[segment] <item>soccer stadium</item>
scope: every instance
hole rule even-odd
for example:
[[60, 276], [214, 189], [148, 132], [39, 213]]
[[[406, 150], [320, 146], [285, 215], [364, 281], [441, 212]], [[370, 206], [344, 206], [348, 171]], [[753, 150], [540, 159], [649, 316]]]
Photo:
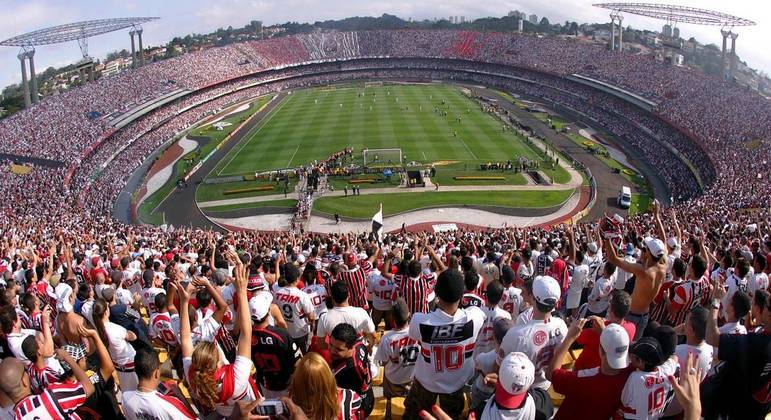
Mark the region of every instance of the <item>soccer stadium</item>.
[[[759, 93], [723, 78], [625, 49], [621, 14], [680, 14], [684, 22], [741, 27], [755, 22], [721, 13], [669, 5], [603, 4], [613, 12], [609, 44], [535, 33], [516, 31], [409, 28], [313, 31], [268, 36], [194, 49], [167, 59], [150, 60], [141, 40], [157, 18], [124, 18], [82, 22], [29, 32], [0, 43], [19, 47], [25, 108], [0, 120], [0, 419], [66, 418], [201, 419], [587, 419], [764, 419], [771, 410], [771, 170], [771, 102]], [[72, 70], [78, 86], [40, 96], [34, 66], [35, 46], [77, 40], [85, 58]], [[86, 53], [87, 38], [118, 30], [131, 30], [131, 60], [125, 69], [108, 77]], [[735, 35], [723, 30], [723, 73], [735, 73]]]

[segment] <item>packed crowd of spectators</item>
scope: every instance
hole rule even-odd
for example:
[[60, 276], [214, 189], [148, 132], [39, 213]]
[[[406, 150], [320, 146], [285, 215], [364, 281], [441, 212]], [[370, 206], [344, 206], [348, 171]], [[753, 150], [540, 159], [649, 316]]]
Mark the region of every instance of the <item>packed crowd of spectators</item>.
[[[496, 72], [510, 73], [555, 89], [536, 95], [592, 114], [613, 133], [623, 138], [657, 164], [674, 197], [685, 199], [699, 195], [699, 188], [686, 165], [651, 138], [668, 143], [688, 160], [700, 173], [703, 187], [714, 183], [715, 173], [731, 174], [720, 179], [723, 189], [726, 181], [762, 176], [767, 156], [766, 147], [733, 147], [768, 139], [771, 125], [771, 109], [760, 97], [704, 75], [671, 66], [637, 55], [609, 53], [598, 46], [569, 40], [503, 33], [481, 33], [465, 31], [395, 30], [391, 31], [317, 32], [202, 50], [100, 80], [46, 99], [33, 108], [0, 122], [0, 151], [26, 156], [49, 156], [73, 166], [86, 166], [87, 179], [111, 160], [117, 151], [130, 156], [127, 161], [136, 162], [136, 156], [125, 146], [149, 133], [148, 129], [189, 104], [200, 103], [248, 80], [260, 80], [259, 71], [310, 61], [374, 57], [432, 58], [459, 59], [514, 67], [489, 67]], [[114, 116], [176, 88], [200, 89], [214, 86], [179, 102], [113, 134], [108, 122]], [[656, 112], [661, 118], [654, 118], [620, 101], [558, 77], [578, 73], [612, 83], [658, 102]], [[163, 143], [154, 139], [142, 147], [131, 148], [147, 156], [151, 147]], [[512, 84], [534, 93], [541, 88], [525, 82]], [[221, 82], [247, 75], [256, 76], [216, 87]], [[733, 150], [732, 160], [721, 155], [725, 150]], [[745, 201], [752, 195], [743, 192], [735, 194]], [[746, 165], [730, 164], [735, 159], [746, 161]], [[626, 118], [607, 118], [607, 112]], [[670, 128], [670, 123], [681, 129], [682, 133]], [[190, 123], [174, 123], [181, 129]], [[92, 112], [102, 117], [89, 118]]]
[[[320, 32], [203, 50], [123, 73], [44, 99], [40, 104], [0, 122], [0, 152], [62, 161], [69, 166], [57, 169], [37, 167], [27, 175], [10, 175], [8, 162], [0, 162], [0, 336], [0, 418], [89, 416], [88, 411], [131, 418], [196, 416], [213, 413], [238, 417], [266, 398], [281, 398], [294, 418], [363, 417], [372, 410], [374, 365], [385, 364], [384, 396], [404, 396], [408, 419], [430, 410], [436, 397], [452, 419], [460, 416], [458, 401], [469, 385], [473, 411], [481, 418], [548, 416], [553, 409], [544, 391], [550, 387], [566, 396], [556, 418], [627, 416], [639, 409], [652, 419], [662, 416], [756, 418], [768, 411], [770, 306], [767, 275], [771, 264], [771, 186], [769, 179], [771, 107], [758, 96], [712, 78], [634, 55], [616, 54], [573, 41], [514, 34], [403, 30], [396, 31]], [[185, 227], [175, 229], [125, 225], [111, 218], [112, 205], [131, 175], [153, 151], [194, 123], [232, 104], [267, 93], [352, 79], [391, 78], [471, 81], [506, 89], [577, 111], [594, 120], [652, 165], [676, 200], [669, 213], [658, 208], [627, 220], [533, 229], [510, 228], [430, 234], [392, 233], [379, 242], [367, 234], [268, 233], [248, 232], [217, 234]], [[438, 370], [430, 352], [456, 351], [420, 333], [424, 328], [452, 325], [460, 319], [473, 327], [457, 343], [479, 347], [467, 357], [445, 359], [454, 369]], [[657, 102], [653, 116], [612, 97], [560, 77], [574, 72], [612, 83]], [[196, 91], [180, 100], [155, 110], [114, 133], [108, 123], [116, 115], [179, 87]], [[154, 347], [166, 351], [177, 379], [158, 395], [159, 362]], [[648, 381], [661, 385], [665, 396], [650, 407], [638, 384]], [[574, 371], [560, 369], [570, 346], [584, 348]], [[284, 347], [257, 346], [252, 336], [282, 336]], [[281, 355], [280, 375], [267, 375], [264, 362]], [[349, 58], [360, 60], [290, 67], [296, 63]], [[119, 376], [122, 405], [118, 406], [113, 371]], [[258, 388], [247, 385], [253, 362]], [[386, 334], [376, 338], [373, 332], [383, 319]], [[631, 356], [610, 354], [625, 343]], [[702, 187], [677, 153], [699, 173]], [[176, 390], [178, 383], [191, 391], [189, 400]], [[311, 383], [319, 398], [305, 396]], [[66, 397], [68, 404], [47, 404]]]
[[[762, 392], [769, 384], [771, 316], [768, 275], [771, 258], [771, 218], [767, 212], [754, 215], [754, 222], [717, 226], [679, 217], [655, 204], [653, 212], [625, 221], [606, 219], [594, 224], [540, 228], [509, 228], [438, 233], [390, 233], [378, 241], [372, 233], [327, 234], [238, 232], [223, 234], [188, 228], [169, 229], [122, 225], [108, 219], [83, 220], [72, 229], [12, 224], [0, 241], [0, 405], [2, 418], [121, 416], [131, 419], [216, 417], [247, 418], [256, 406], [278, 398], [293, 419], [366, 418], [373, 409], [376, 366], [384, 365], [383, 398], [405, 397], [405, 418], [426, 418], [423, 409], [440, 418], [461, 418], [467, 392], [475, 418], [561, 418], [658, 417], [762, 419], [770, 407]], [[560, 408], [553, 407], [548, 389], [565, 395]], [[569, 350], [582, 349], [575, 361], [568, 356]], [[167, 356], [161, 365], [159, 351]]]

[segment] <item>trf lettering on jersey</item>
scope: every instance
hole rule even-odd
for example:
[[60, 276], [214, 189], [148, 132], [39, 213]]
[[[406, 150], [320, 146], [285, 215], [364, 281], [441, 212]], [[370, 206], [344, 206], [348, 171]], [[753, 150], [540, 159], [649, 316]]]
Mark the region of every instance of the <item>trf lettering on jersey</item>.
[[452, 344], [462, 342], [473, 337], [473, 321], [470, 320], [463, 324], [432, 325], [424, 324], [420, 324], [421, 339], [424, 343], [437, 344]]

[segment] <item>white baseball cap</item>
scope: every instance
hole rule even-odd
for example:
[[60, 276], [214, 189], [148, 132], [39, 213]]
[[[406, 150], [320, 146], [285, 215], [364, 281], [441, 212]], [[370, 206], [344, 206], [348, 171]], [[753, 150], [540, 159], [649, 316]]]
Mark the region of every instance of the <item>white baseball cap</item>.
[[263, 320], [268, 314], [270, 310], [270, 306], [272, 302], [272, 298], [271, 294], [267, 293], [257, 293], [250, 299], [248, 303], [250, 314], [253, 320]]
[[512, 352], [502, 360], [498, 374], [498, 380], [495, 391], [495, 402], [504, 409], [515, 409], [520, 407], [524, 399], [527, 398], [527, 392], [534, 381], [534, 365], [524, 353], [518, 352]]
[[665, 251], [665, 245], [661, 240], [650, 237], [646, 237], [644, 240], [644, 243], [653, 256], [660, 257], [664, 255]]
[[587, 246], [589, 252], [593, 253], [597, 253], [598, 249], [598, 246], [596, 242], [590, 242]]
[[56, 286], [55, 291], [57, 298], [57, 303], [56, 308], [59, 312], [68, 313], [73, 312], [73, 305], [69, 302], [70, 296], [73, 292], [73, 290], [67, 283], [61, 282]]
[[626, 330], [620, 324], [609, 324], [604, 328], [600, 337], [600, 341], [602, 348], [605, 352], [608, 363], [613, 369], [625, 369], [628, 365], [628, 354], [630, 338]]
[[305, 263], [306, 261], [306, 256], [301, 253], [296, 256], [296, 260], [299, 265], [301, 265]]
[[667, 240], [667, 245], [671, 248], [677, 248], [679, 245], [676, 237], [669, 237]]
[[561, 297], [561, 289], [557, 280], [549, 276], [537, 276], [533, 283], [533, 295], [536, 301], [544, 305], [555, 306]]

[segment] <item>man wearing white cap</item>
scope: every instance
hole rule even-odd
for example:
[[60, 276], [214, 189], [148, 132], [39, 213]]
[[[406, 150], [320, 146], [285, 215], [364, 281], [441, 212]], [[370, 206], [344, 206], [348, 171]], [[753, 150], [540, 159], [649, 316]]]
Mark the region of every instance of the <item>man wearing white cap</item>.
[[526, 354], [516, 352], [507, 355], [502, 361], [498, 373], [494, 396], [489, 399], [479, 420], [535, 420], [536, 409], [533, 397], [528, 394], [529, 388], [533, 385], [535, 368]]
[[630, 340], [627, 331], [618, 324], [610, 324], [603, 328], [600, 338], [600, 366], [593, 368], [575, 371], [562, 369], [561, 366], [570, 347], [580, 334], [585, 324], [586, 319], [576, 319], [572, 323], [564, 340], [557, 349], [545, 376], [552, 381], [553, 390], [565, 396], [555, 419], [584, 418], [608, 419], [614, 415], [620, 403], [621, 392], [632, 369], [628, 367], [628, 352]]
[[533, 318], [526, 323], [515, 326], [507, 333], [502, 342], [498, 358], [499, 364], [505, 356], [513, 352], [522, 352], [528, 356], [535, 366], [535, 382], [532, 386], [546, 390], [550, 387], [550, 382], [545, 378], [544, 370], [552, 360], [554, 352], [564, 338], [567, 332], [567, 326], [563, 320], [551, 315], [552, 310], [556, 307], [561, 295], [561, 288], [556, 280], [548, 276], [538, 276], [533, 283]]
[[[642, 334], [649, 321], [649, 312], [651, 303], [657, 294], [666, 277], [667, 261], [667, 248], [661, 240], [648, 237], [643, 240], [644, 245], [642, 254], [638, 263], [630, 263], [618, 257], [614, 245], [607, 239], [603, 238], [603, 244], [607, 254], [608, 261], [615, 265], [620, 269], [633, 274], [636, 280], [632, 294], [632, 301], [627, 319], [636, 325], [636, 335], [633, 339], [638, 339]], [[656, 211], [657, 223], [661, 224], [658, 211]]]

